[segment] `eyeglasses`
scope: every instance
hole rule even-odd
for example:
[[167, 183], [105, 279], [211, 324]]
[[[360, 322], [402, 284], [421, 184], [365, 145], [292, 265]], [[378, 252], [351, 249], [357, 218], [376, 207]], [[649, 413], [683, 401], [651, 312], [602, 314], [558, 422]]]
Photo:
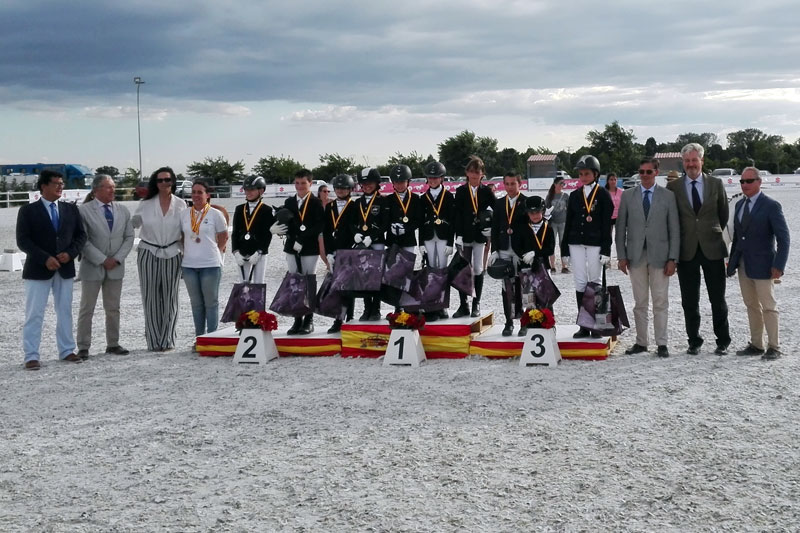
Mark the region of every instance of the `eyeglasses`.
[[158, 183], [170, 183], [172, 182], [172, 178], [159, 178], [155, 180]]
[[748, 179], [741, 179], [739, 180], [740, 184], [751, 184], [759, 180], [756, 178], [750, 178]]
[[652, 169], [641, 169], [637, 172], [641, 175], [652, 175], [656, 173], [656, 170]]

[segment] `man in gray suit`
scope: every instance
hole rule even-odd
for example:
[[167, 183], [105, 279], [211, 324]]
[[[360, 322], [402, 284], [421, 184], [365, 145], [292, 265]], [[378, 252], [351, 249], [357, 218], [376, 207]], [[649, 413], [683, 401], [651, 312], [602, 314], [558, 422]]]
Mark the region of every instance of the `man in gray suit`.
[[107, 345], [106, 353], [126, 355], [130, 352], [119, 345], [120, 302], [125, 259], [132, 250], [134, 235], [130, 213], [126, 207], [114, 201], [115, 191], [115, 183], [110, 176], [101, 174], [96, 176], [93, 182], [93, 199], [81, 205], [79, 209], [88, 239], [82, 251], [82, 259], [80, 263], [81, 297], [77, 328], [77, 336], [78, 356], [88, 360], [92, 334], [92, 321], [98, 295], [102, 288], [105, 316]]
[[654, 158], [645, 158], [639, 164], [640, 186], [626, 190], [622, 195], [616, 223], [616, 244], [619, 269], [630, 276], [635, 303], [634, 312], [636, 331], [636, 343], [624, 353], [633, 354], [648, 351], [648, 311], [650, 295], [652, 295], [654, 332], [658, 357], [668, 357], [667, 334], [669, 294], [669, 278], [675, 273], [677, 260], [680, 249], [680, 227], [675, 197], [672, 192], [656, 184], [659, 162]]

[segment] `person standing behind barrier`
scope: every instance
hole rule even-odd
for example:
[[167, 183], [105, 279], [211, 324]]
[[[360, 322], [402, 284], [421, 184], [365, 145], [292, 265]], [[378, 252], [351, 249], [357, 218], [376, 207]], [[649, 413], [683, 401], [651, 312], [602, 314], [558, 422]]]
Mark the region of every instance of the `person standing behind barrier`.
[[479, 216], [486, 211], [491, 212], [496, 199], [489, 187], [481, 183], [485, 170], [485, 166], [482, 160], [476, 156], [471, 156], [465, 168], [467, 183], [457, 188], [455, 196], [455, 215], [454, 220], [455, 244], [463, 250], [471, 264], [474, 277], [475, 296], [472, 301], [472, 308], [471, 313], [467, 305], [467, 295], [459, 291], [460, 305], [452, 318], [459, 318], [467, 316], [480, 317], [480, 303], [484, 280], [484, 251], [492, 230], [490, 226], [482, 228], [479, 223]]
[[262, 203], [262, 197], [266, 188], [266, 182], [262, 176], [251, 176], [245, 179], [243, 187], [245, 192], [246, 202], [237, 206], [234, 212], [231, 236], [231, 244], [233, 255], [238, 267], [237, 272], [241, 275], [240, 280], [255, 283], [265, 283], [265, 275], [268, 251], [272, 238], [272, 233], [268, 230], [275, 222], [272, 206]]
[[141, 201], [132, 219], [134, 228], [138, 228], [140, 241], [137, 250], [137, 262], [145, 321], [145, 337], [149, 351], [165, 351], [174, 349], [178, 309], [178, 295], [181, 272], [181, 213], [188, 208], [186, 203], [174, 194], [176, 189], [176, 175], [170, 167], [160, 167], [150, 176], [146, 198]]
[[204, 180], [195, 180], [192, 186], [191, 196], [193, 206], [182, 213], [181, 222], [184, 254], [182, 264], [182, 273], [190, 300], [196, 337], [217, 330], [219, 316], [219, 288], [224, 249], [228, 239], [227, 226], [223, 214], [209, 204], [210, 197], [208, 185]]
[[58, 202], [64, 187], [63, 176], [56, 171], [42, 170], [37, 183], [41, 196], [40, 200], [21, 206], [18, 212], [16, 228], [16, 239], [18, 248], [27, 254], [22, 273], [25, 286], [25, 321], [22, 332], [24, 356], [24, 369], [37, 371], [41, 368], [39, 351], [44, 314], [49, 296], [52, 289], [56, 319], [56, 340], [60, 360], [80, 364], [82, 359], [75, 353], [75, 343], [72, 331], [72, 292], [75, 273], [74, 260], [87, 241], [77, 206], [68, 202]]
[[666, 187], [675, 194], [679, 214], [681, 237], [681, 250], [677, 269], [688, 342], [687, 354], [697, 355], [704, 341], [699, 332], [701, 318], [699, 306], [700, 292], [700, 275], [702, 270], [711, 307], [713, 328], [716, 338], [716, 355], [725, 355], [731, 340], [729, 332], [728, 311], [725, 295], [726, 274], [724, 261], [729, 252], [723, 238], [723, 232], [729, 217], [729, 207], [722, 180], [702, 172], [704, 148], [696, 143], [689, 143], [681, 149], [685, 173], [683, 178], [668, 183]]
[[[611, 234], [611, 218], [613, 211], [613, 204], [607, 191], [598, 185], [597, 180], [600, 174], [600, 163], [593, 155], [584, 155], [575, 166], [582, 186], [570, 194], [565, 225], [565, 237], [561, 244], [561, 256], [570, 256], [575, 285], [578, 310], [580, 311], [583, 295], [588, 282], [600, 283], [602, 268], [610, 262]], [[575, 338], [588, 337], [591, 331], [581, 326], [574, 336]], [[592, 337], [599, 337], [597, 333], [591, 332]]]
[[[286, 235], [286, 240], [284, 248], [288, 272], [293, 273], [300, 273], [304, 275], [314, 275], [320, 251], [319, 237], [322, 233], [324, 212], [321, 201], [311, 191], [313, 177], [311, 171], [303, 168], [295, 173], [294, 183], [296, 195], [286, 199], [283, 207], [293, 214], [292, 222], [288, 226], [276, 223], [271, 226], [270, 230], [273, 234]], [[308, 334], [314, 331], [313, 313], [300, 317], [296, 317], [292, 326], [286, 333], [291, 335], [300, 334]], [[298, 258], [300, 264], [298, 269]]]
[[[740, 182], [744, 197], [737, 202], [734, 213], [734, 234], [727, 274], [731, 277], [737, 270], [742, 298], [747, 310], [750, 333], [750, 341], [747, 347], [735, 353], [742, 356], [761, 355], [763, 360], [774, 360], [781, 356], [779, 337], [779, 319], [774, 290], [774, 281], [782, 278], [788, 257], [790, 242], [790, 234], [780, 203], [760, 192], [761, 180], [759, 172], [755, 167], [748, 167], [741, 173]], [[764, 330], [766, 326], [767, 346], [764, 350]]]
[[[453, 228], [455, 201], [454, 195], [445, 188], [442, 183], [446, 173], [445, 165], [437, 161], [431, 161], [425, 167], [424, 172], [428, 186], [427, 191], [420, 197], [423, 211], [423, 221], [419, 230], [420, 252], [426, 258], [429, 266], [436, 269], [442, 269], [447, 267], [448, 259], [453, 253], [454, 232]], [[426, 313], [426, 320], [436, 320], [440, 318], [448, 318], [447, 309], [436, 312]]]
[[120, 326], [120, 302], [126, 259], [133, 247], [134, 235], [130, 212], [124, 205], [115, 201], [115, 183], [109, 175], [97, 174], [92, 183], [93, 200], [83, 204], [79, 208], [88, 240], [83, 249], [80, 264], [81, 296], [77, 327], [77, 338], [78, 356], [88, 360], [92, 337], [92, 322], [98, 295], [101, 290], [105, 317], [106, 354], [126, 355], [130, 352], [119, 344]]
[[636, 343], [624, 353], [631, 355], [647, 351], [648, 341], [648, 311], [650, 296], [652, 295], [654, 334], [658, 357], [668, 357], [668, 331], [669, 281], [675, 271], [680, 249], [680, 230], [676, 200], [672, 192], [656, 184], [659, 162], [653, 158], [643, 158], [639, 164], [640, 186], [629, 189], [623, 193], [616, 225], [616, 244], [619, 270], [630, 277], [635, 304], [634, 313], [636, 332]]
[[[549, 190], [545, 200], [545, 207], [550, 210], [548, 222], [556, 237], [559, 247], [564, 238], [564, 229], [569, 195], [563, 191], [564, 179], [562, 176], [557, 176], [554, 180]], [[561, 256], [561, 273], [569, 273], [569, 256]], [[551, 272], [555, 272], [555, 253], [549, 259], [550, 268]]]
[[[510, 172], [504, 176], [503, 180], [506, 196], [495, 201], [493, 213], [490, 244], [492, 252], [488, 260], [488, 266], [492, 265], [499, 259], [511, 262], [515, 273], [520, 259], [515, 253], [512, 244], [514, 233], [522, 230], [527, 222], [526, 205], [526, 197], [520, 193], [522, 177], [518, 173]], [[503, 332], [504, 337], [510, 335], [513, 328], [513, 321], [515, 317], [522, 315], [521, 286], [519, 277], [515, 275], [511, 280], [504, 279], [501, 291], [506, 322]]]
[[[336, 252], [340, 249], [350, 249], [353, 242], [353, 226], [350, 221], [355, 215], [355, 206], [350, 195], [355, 184], [351, 175], [341, 174], [333, 178], [331, 185], [334, 189], [335, 199], [325, 206], [325, 211], [322, 238], [324, 242], [324, 248], [327, 254], [326, 263], [329, 270], [334, 273], [336, 266]], [[346, 321], [352, 320], [354, 312], [354, 303], [352, 298], [343, 296]], [[341, 330], [342, 320], [337, 318], [327, 332], [336, 333]]]
[[616, 174], [612, 172], [607, 174], [606, 181], [604, 188], [608, 191], [615, 209], [613, 210], [610, 229], [612, 238], [612, 251], [613, 249], [614, 230], [618, 214], [619, 208], [623, 190], [617, 186], [618, 182], [618, 178]]

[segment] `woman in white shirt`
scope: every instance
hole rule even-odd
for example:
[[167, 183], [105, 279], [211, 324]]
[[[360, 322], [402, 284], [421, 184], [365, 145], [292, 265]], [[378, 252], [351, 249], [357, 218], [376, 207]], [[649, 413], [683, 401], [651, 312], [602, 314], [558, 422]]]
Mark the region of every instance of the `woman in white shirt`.
[[197, 179], [192, 186], [192, 207], [184, 211], [181, 216], [181, 229], [183, 233], [184, 253], [182, 268], [184, 280], [190, 299], [196, 335], [213, 332], [218, 328], [219, 305], [218, 294], [220, 282], [223, 252], [228, 238], [227, 225], [223, 214], [209, 204], [210, 196], [207, 183]]
[[176, 175], [170, 167], [161, 167], [150, 176], [147, 196], [140, 204], [132, 220], [134, 228], [138, 228], [140, 241], [137, 250], [137, 261], [145, 320], [145, 335], [149, 351], [166, 351], [174, 348], [178, 309], [178, 292], [181, 273], [180, 216], [187, 207], [184, 201], [176, 196]]

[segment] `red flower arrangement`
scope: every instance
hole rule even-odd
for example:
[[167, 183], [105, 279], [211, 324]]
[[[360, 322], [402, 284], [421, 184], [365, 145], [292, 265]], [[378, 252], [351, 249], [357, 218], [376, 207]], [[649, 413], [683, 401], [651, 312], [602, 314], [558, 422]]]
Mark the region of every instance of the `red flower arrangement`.
[[389, 324], [392, 329], [406, 329], [415, 330], [422, 329], [425, 324], [425, 320], [424, 315], [418, 314], [411, 314], [404, 311], [397, 313], [390, 313], [386, 315], [386, 319], [388, 320]]
[[264, 311], [248, 311], [241, 314], [235, 324], [236, 331], [240, 331], [243, 329], [260, 329], [263, 331], [272, 331], [277, 329], [278, 325], [276, 317], [274, 314]]
[[539, 309], [530, 308], [526, 309], [521, 318], [521, 327], [533, 328], [552, 329], [555, 325], [555, 320], [552, 311], [547, 308]]

